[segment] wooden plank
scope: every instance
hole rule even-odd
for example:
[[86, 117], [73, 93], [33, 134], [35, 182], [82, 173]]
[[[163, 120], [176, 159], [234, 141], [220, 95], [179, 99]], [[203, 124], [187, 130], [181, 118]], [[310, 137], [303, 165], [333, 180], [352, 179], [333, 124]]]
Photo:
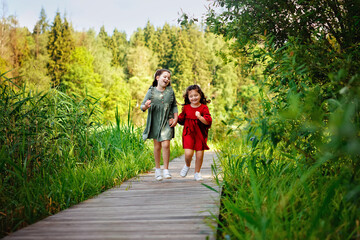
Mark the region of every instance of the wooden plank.
[[216, 157], [215, 152], [205, 152], [203, 167], [201, 172], [204, 178], [204, 182], [196, 182], [193, 178], [193, 166], [186, 178], [180, 178], [179, 173], [184, 164], [184, 156], [174, 159], [170, 164], [170, 172], [174, 178], [159, 182], [154, 179], [154, 171], [140, 175], [125, 182], [120, 186], [111, 189], [95, 197], [40, 221], [9, 235], [3, 239], [27, 239], [31, 240], [40, 239], [82, 239], [171, 239], [215, 239], [216, 222], [211, 216], [218, 216], [220, 194], [205, 187], [202, 183], [209, 185], [219, 191], [213, 180], [211, 172], [211, 165]]

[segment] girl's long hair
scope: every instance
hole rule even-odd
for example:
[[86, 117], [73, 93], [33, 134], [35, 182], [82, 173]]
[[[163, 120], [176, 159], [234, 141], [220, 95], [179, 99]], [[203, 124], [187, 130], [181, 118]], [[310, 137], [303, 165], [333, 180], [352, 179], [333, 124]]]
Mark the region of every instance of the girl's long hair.
[[[168, 72], [170, 75], [171, 78], [171, 71], [167, 69], [160, 69], [156, 70], [156, 71], [154, 75], [154, 80], [152, 84], [153, 87], [157, 87], [158, 83], [157, 79], [155, 78], [158, 76], [159, 76], [164, 72]], [[172, 85], [171, 84], [170, 81], [168, 86]]]
[[212, 101], [210, 99], [206, 99], [206, 97], [199, 86], [197, 85], [193, 85], [189, 86], [186, 90], [186, 91], [184, 95], [183, 94], [185, 104], [184, 102], [183, 106], [184, 105], [190, 104], [190, 101], [188, 95], [191, 90], [195, 90], [199, 93], [201, 97], [200, 102], [201, 103], [205, 105], [206, 105]]

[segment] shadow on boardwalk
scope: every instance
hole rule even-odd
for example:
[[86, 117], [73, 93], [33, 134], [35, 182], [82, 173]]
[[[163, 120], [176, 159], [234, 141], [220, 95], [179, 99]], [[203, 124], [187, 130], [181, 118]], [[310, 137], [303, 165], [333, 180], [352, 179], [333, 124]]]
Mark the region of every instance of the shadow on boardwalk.
[[[193, 177], [194, 171], [194, 161], [186, 179], [179, 176], [180, 170], [184, 164], [184, 156], [173, 160], [170, 164], [170, 171], [173, 178], [157, 182], [154, 177], [154, 171], [140, 175], [125, 182], [120, 186], [109, 190], [97, 196], [18, 231], [3, 239], [81, 239], [87, 240], [94, 239], [215, 239], [214, 232], [211, 226], [216, 227], [215, 221], [211, 218], [211, 214], [218, 215], [220, 195], [204, 186], [200, 182], [196, 182]], [[201, 172], [204, 179], [203, 183], [218, 189], [212, 180], [211, 165], [216, 157], [216, 153], [206, 151]]]

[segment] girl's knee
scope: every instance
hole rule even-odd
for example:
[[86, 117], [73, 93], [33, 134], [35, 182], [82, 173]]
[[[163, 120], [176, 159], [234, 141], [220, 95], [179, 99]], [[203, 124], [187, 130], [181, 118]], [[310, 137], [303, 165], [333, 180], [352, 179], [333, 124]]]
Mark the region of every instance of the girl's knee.
[[161, 150], [161, 144], [157, 143], [154, 143], [154, 149], [157, 151]]
[[163, 149], [167, 149], [170, 148], [170, 142], [168, 139], [167, 141], [163, 141], [161, 145]]

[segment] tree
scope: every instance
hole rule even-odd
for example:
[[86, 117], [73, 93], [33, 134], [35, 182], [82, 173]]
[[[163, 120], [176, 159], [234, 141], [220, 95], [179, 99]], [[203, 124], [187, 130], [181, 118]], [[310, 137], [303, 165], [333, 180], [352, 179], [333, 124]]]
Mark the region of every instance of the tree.
[[8, 19], [3, 15], [0, 21], [0, 71], [3, 72], [9, 70], [10, 62], [9, 63], [10, 53], [8, 47], [9, 40], [10, 36], [10, 25]]
[[[347, 0], [343, 1], [337, 0], [325, 0], [303, 1], [290, 0], [270, 1], [264, 0], [260, 1], [242, 0], [238, 1], [224, 0], [218, 0], [214, 2], [216, 7], [221, 7], [224, 11], [218, 15], [213, 9], [209, 11], [207, 18], [207, 23], [211, 29], [224, 35], [229, 38], [236, 37], [239, 41], [241, 38], [243, 45], [252, 40], [258, 41], [261, 40], [260, 36], [268, 34], [275, 36], [276, 42], [279, 46], [284, 44], [289, 37], [297, 37], [303, 43], [312, 42], [322, 36], [334, 37], [342, 50], [345, 50], [360, 40], [360, 31], [358, 19], [360, 8], [360, 0]], [[331, 42], [331, 38], [324, 39], [329, 47], [334, 46]]]
[[130, 46], [145, 46], [145, 41], [144, 30], [140, 28], [138, 28], [133, 34], [130, 39]]
[[42, 34], [47, 33], [45, 32], [49, 31], [49, 24], [47, 18], [47, 16], [43, 7], [42, 8], [40, 13], [40, 17], [36, 24], [34, 28], [33, 34], [37, 33]]
[[103, 45], [106, 47], [110, 48], [110, 38], [107, 33], [104, 26], [103, 25], [100, 29], [99, 34], [100, 35], [98, 35], [101, 40], [103, 41]]
[[[210, 28], [214, 33], [223, 35], [233, 43], [234, 55], [246, 53], [250, 62], [246, 66], [250, 75], [254, 68], [260, 66], [261, 75], [253, 75], [259, 87], [259, 92], [264, 96], [261, 100], [262, 108], [258, 116], [260, 126], [256, 126], [262, 133], [262, 141], [270, 143], [275, 147], [280, 143], [291, 146], [293, 151], [302, 157], [302, 163], [308, 166], [313, 165], [320, 156], [335, 160], [327, 165], [327, 170], [348, 166], [348, 170], [353, 174], [353, 180], [359, 173], [360, 164], [355, 159], [359, 159], [360, 151], [360, 142], [355, 139], [360, 127], [359, 116], [360, 88], [358, 71], [360, 67], [360, 40], [359, 36], [360, 26], [360, 0], [334, 0], [326, 1], [322, 0], [308, 1], [256, 1], [242, 0], [238, 1], [222, 0], [217, 0], [214, 5], [222, 7], [222, 12], [210, 10], [207, 16], [207, 22]], [[344, 127], [352, 129], [351, 133], [345, 130]], [[263, 123], [270, 124], [265, 128]]]
[[[47, 65], [49, 61], [49, 55], [47, 51], [48, 32], [44, 33], [40, 33], [41, 31], [35, 32], [31, 35], [27, 37], [27, 43], [29, 51], [28, 57], [23, 60], [20, 69], [19, 68], [20, 79], [24, 82], [32, 89], [40, 91], [48, 90], [51, 85], [51, 79], [48, 73]], [[39, 25], [35, 25], [34, 32], [36, 28]]]
[[63, 83], [62, 81], [63, 86], [66, 90], [66, 92], [70, 94], [74, 93], [78, 95], [83, 97], [88, 95], [96, 99], [103, 98], [105, 94], [105, 90], [102, 84], [100, 75], [94, 72], [93, 62], [94, 60], [93, 56], [90, 53], [85, 47], [76, 47], [72, 53], [71, 58], [71, 64], [67, 67], [68, 69], [67, 73], [62, 77]]
[[125, 65], [125, 56], [128, 50], [129, 44], [126, 38], [126, 33], [124, 32], [120, 32], [115, 28], [111, 37], [110, 42], [110, 48], [112, 52], [112, 65], [115, 66], [120, 67], [124, 67]]
[[173, 36], [175, 36], [171, 30], [169, 24], [165, 23], [165, 25], [160, 29], [155, 33], [157, 33], [158, 41], [158, 45], [154, 47], [154, 51], [157, 55], [159, 59], [159, 64], [158, 68], [164, 68], [169, 69], [171, 66], [172, 57], [173, 53]]
[[154, 72], [154, 70], [158, 64], [157, 58], [155, 58], [153, 52], [149, 49], [144, 46], [137, 46], [135, 47], [131, 47], [126, 57], [127, 65], [127, 69], [130, 76], [131, 77], [135, 76], [140, 77], [145, 77], [152, 76]]
[[150, 49], [155, 52], [154, 50], [155, 50], [159, 43], [157, 38], [154, 26], [148, 21], [146, 26], [144, 29], [144, 36], [145, 46], [149, 48]]
[[181, 91], [181, 92], [185, 90], [188, 86], [194, 84], [193, 65], [193, 54], [191, 46], [191, 42], [187, 33], [185, 30], [179, 29], [178, 32], [176, 41], [174, 45], [171, 69], [174, 71], [172, 78], [173, 83], [177, 86], [177, 90]]
[[119, 112], [121, 118], [126, 118], [128, 110], [128, 105], [131, 98], [130, 91], [129, 87], [124, 79], [124, 74], [122, 69], [116, 66], [113, 66], [112, 63], [113, 59], [111, 50], [103, 45], [103, 41], [100, 36], [96, 36], [95, 32], [91, 30], [87, 32], [85, 40], [84, 45], [88, 50], [94, 58], [93, 62], [93, 66], [94, 72], [100, 76], [102, 84], [105, 90], [104, 97], [102, 103], [102, 107], [104, 111], [104, 119], [107, 120], [113, 121], [114, 119], [116, 107], [118, 106]]
[[35, 58], [37, 58], [40, 53], [40, 48], [42, 48], [42, 39], [45, 38], [41, 36], [46, 36], [47, 38], [47, 34], [49, 26], [46, 14], [44, 8], [41, 9], [40, 18], [35, 25], [33, 32], [33, 34], [35, 41]]
[[23, 63], [27, 58], [29, 58], [30, 53], [27, 40], [27, 36], [29, 35], [29, 31], [25, 28], [19, 28], [18, 25], [18, 21], [15, 17], [11, 16], [10, 19], [10, 33], [8, 46], [10, 50], [10, 63], [12, 66], [14, 70], [12, 72], [13, 75], [18, 76], [19, 70]]
[[50, 58], [48, 65], [48, 71], [53, 83], [53, 86], [56, 87], [61, 85], [61, 80], [62, 76], [66, 73], [67, 69], [67, 65], [70, 59], [71, 53], [74, 48], [74, 42], [72, 38], [72, 31], [66, 19], [62, 22], [59, 11], [57, 12], [52, 27], [51, 25], [51, 30], [49, 34], [49, 39], [47, 47]]

